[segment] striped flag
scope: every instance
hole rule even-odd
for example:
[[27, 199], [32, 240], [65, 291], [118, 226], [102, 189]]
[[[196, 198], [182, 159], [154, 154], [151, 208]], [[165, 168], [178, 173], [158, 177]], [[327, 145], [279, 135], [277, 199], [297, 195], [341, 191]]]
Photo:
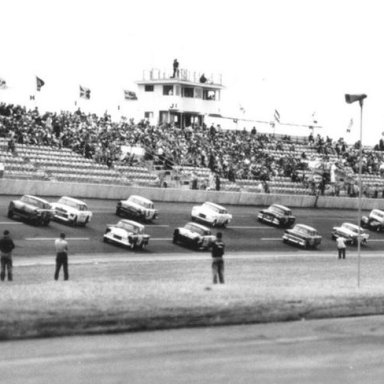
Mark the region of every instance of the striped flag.
[[351, 118], [346, 131], [348, 133], [350, 133], [353, 126], [353, 119]]
[[36, 77], [36, 87], [37, 91], [41, 91], [41, 89], [45, 84], [45, 83], [42, 79], [37, 76]]
[[137, 96], [135, 92], [127, 90], [124, 90], [124, 99], [127, 100], [137, 100]]
[[7, 85], [5, 80], [1, 78], [0, 79], [0, 89], [7, 89]]
[[80, 89], [80, 98], [89, 99], [90, 99], [91, 91], [89, 88], [84, 87], [80, 85], [79, 87]]
[[277, 109], [275, 109], [274, 114], [274, 120], [278, 123], [280, 123], [280, 114]]
[[318, 122], [316, 115], [316, 112], [313, 112], [312, 117], [313, 123], [315, 124], [319, 123]]

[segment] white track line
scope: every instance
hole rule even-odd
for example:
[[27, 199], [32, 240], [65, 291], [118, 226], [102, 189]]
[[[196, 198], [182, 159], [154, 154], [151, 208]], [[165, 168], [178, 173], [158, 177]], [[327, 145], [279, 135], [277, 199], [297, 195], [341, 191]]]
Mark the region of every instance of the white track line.
[[[34, 238], [24, 238], [24, 240], [31, 241], [53, 241], [57, 239], [59, 237], [36, 237]], [[90, 238], [72, 237], [66, 237], [66, 240], [72, 240], [77, 241], [75, 240], [82, 241], [86, 241], [90, 240]]]
[[277, 237], [279, 238], [262, 238], [259, 240], [266, 241], [271, 241], [282, 240], [282, 237]]
[[226, 228], [231, 229], [269, 229], [274, 228], [267, 226], [229, 226]]
[[23, 223], [19, 222], [0, 222], [0, 225], [23, 225]]
[[150, 241], [170, 241], [174, 239], [171, 238], [150, 238]]

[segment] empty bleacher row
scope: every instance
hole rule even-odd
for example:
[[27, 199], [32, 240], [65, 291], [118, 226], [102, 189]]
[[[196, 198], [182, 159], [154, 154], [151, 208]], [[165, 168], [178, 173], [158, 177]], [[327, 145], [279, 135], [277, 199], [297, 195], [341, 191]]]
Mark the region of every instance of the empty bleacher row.
[[51, 180], [77, 182], [89, 182], [93, 183], [116, 184], [143, 185], [154, 186], [158, 186], [158, 178], [156, 174], [151, 174], [145, 166], [137, 167], [122, 165], [117, 164], [113, 169], [104, 164], [100, 164], [91, 159], [87, 159], [67, 148], [54, 148], [46, 146], [16, 144], [13, 153], [8, 149], [8, 145], [6, 139], [0, 139], [0, 162], [4, 164], [4, 178], [11, 178], [44, 179]]

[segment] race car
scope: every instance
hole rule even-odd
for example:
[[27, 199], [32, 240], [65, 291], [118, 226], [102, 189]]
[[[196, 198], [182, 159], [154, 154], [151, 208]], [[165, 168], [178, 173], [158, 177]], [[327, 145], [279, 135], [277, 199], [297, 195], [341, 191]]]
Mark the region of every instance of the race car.
[[54, 220], [60, 221], [74, 225], [81, 225], [85, 226], [88, 222], [89, 223], [92, 217], [92, 212], [88, 208], [86, 204], [82, 201], [71, 197], [63, 196], [58, 201], [51, 204], [54, 211]]
[[173, 244], [181, 243], [191, 247], [198, 250], [203, 249], [207, 250], [211, 247], [214, 240], [215, 240], [215, 236], [211, 233], [210, 229], [198, 223], [188, 222], [184, 227], [180, 227], [175, 229], [173, 235]]
[[154, 208], [154, 203], [150, 200], [141, 196], [135, 195], [131, 195], [127, 200], [123, 200], [118, 202], [116, 208], [116, 216], [123, 216], [127, 218], [142, 221], [149, 222], [158, 218], [158, 211]]
[[343, 237], [346, 241], [347, 244], [358, 245], [358, 238], [360, 234], [361, 240], [361, 244], [366, 245], [369, 238], [369, 234], [364, 231], [364, 229], [355, 224], [345, 222], [341, 226], [333, 228], [331, 236], [334, 240], [339, 237]]
[[214, 227], [219, 226], [226, 227], [230, 223], [232, 219], [232, 215], [228, 213], [228, 211], [223, 207], [217, 204], [210, 202], [206, 202], [201, 205], [192, 207], [191, 216], [192, 221], [199, 221], [210, 225]]
[[292, 210], [282, 205], [277, 204], [273, 204], [266, 209], [261, 210], [258, 216], [258, 221], [263, 222], [274, 225], [280, 227], [288, 227], [292, 226], [295, 222], [296, 218], [292, 214]]
[[38, 197], [30, 195], [23, 195], [20, 199], [11, 201], [9, 204], [7, 217], [11, 219], [15, 217], [15, 216], [25, 220], [36, 225], [42, 225], [47, 226], [53, 217], [54, 213], [50, 203], [47, 201]]
[[303, 224], [297, 224], [291, 229], [287, 229], [284, 234], [282, 238], [284, 243], [290, 243], [294, 244], [299, 245], [305, 248], [317, 248], [321, 243], [322, 238], [316, 229], [307, 225]]
[[368, 217], [367, 216], [363, 216], [360, 223], [361, 227], [365, 228], [379, 232], [384, 230], [384, 211], [377, 209], [373, 209], [370, 213]]
[[108, 225], [105, 232], [103, 237], [103, 241], [107, 243], [113, 243], [131, 248], [132, 249], [142, 249], [148, 245], [150, 237], [150, 235], [144, 233], [145, 227], [141, 224], [134, 221], [124, 219], [113, 225]]

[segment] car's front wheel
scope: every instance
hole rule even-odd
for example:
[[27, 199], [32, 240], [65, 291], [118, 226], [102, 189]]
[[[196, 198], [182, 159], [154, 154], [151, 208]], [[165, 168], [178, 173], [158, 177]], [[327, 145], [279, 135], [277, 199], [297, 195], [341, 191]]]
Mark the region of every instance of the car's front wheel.
[[8, 215], [8, 218], [12, 219], [14, 216], [13, 210], [11, 209], [9, 209], [8, 212], [7, 217]]

